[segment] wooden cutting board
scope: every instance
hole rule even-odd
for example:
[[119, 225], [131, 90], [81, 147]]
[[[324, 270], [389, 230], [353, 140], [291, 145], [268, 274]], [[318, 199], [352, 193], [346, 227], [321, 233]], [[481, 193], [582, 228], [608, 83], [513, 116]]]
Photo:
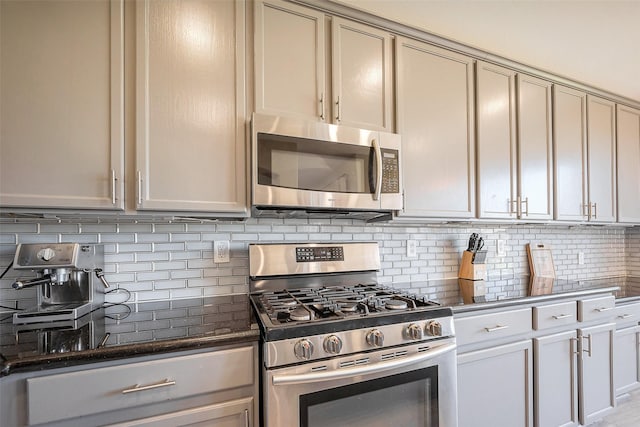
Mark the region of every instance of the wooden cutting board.
[[551, 294], [555, 277], [555, 269], [550, 245], [537, 242], [533, 242], [526, 245], [529, 260], [530, 272], [530, 280], [529, 295], [542, 295]]

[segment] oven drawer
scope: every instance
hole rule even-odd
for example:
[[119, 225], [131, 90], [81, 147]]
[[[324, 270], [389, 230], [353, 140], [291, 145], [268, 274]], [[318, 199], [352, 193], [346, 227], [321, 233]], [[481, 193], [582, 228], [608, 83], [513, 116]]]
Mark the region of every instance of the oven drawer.
[[253, 346], [157, 360], [50, 375], [36, 378], [27, 379], [28, 417], [30, 424], [38, 424], [161, 402], [254, 384], [253, 362], [254, 358]]
[[523, 309], [512, 310], [496, 313], [486, 314], [455, 319], [456, 336], [459, 345], [463, 345], [531, 332], [532, 326], [532, 317], [530, 308]]
[[569, 325], [577, 322], [577, 305], [575, 301], [565, 302], [535, 307], [533, 309], [533, 328], [536, 330], [541, 330], [565, 325]]
[[614, 318], [615, 300], [613, 295], [609, 296], [588, 299], [580, 300], [578, 302], [578, 320], [581, 322], [587, 322], [597, 320], [608, 320]]

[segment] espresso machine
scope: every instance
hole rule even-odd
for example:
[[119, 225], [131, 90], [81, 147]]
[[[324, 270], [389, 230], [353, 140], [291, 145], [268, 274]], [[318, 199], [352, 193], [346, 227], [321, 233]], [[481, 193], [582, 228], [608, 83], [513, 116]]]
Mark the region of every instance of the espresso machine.
[[14, 270], [36, 272], [37, 277], [25, 280], [18, 280], [13, 283], [13, 288], [18, 290], [33, 287], [39, 287], [37, 294], [37, 306], [14, 313], [13, 324], [24, 324], [78, 319], [104, 304], [104, 291], [109, 285], [104, 276], [104, 249], [102, 245], [74, 243], [56, 243], [54, 244], [18, 244], [13, 265]]

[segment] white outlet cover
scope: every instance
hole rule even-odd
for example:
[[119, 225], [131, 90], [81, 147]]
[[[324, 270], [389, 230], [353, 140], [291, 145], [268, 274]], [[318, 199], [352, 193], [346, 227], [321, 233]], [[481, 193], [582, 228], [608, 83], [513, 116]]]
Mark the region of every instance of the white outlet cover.
[[229, 241], [214, 241], [214, 263], [226, 263], [230, 262], [230, 245]]
[[584, 252], [578, 252], [578, 264], [580, 265], [584, 265], [585, 261], [584, 254]]
[[417, 241], [415, 240], [407, 240], [407, 256], [410, 257], [417, 257]]
[[506, 244], [505, 240], [501, 239], [500, 238], [497, 242], [497, 246], [496, 253], [497, 251], [497, 256], [502, 257], [506, 256]]

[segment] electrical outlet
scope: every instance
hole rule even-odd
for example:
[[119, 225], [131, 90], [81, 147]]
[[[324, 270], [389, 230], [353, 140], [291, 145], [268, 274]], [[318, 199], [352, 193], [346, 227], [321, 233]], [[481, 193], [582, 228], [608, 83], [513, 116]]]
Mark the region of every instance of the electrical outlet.
[[579, 252], [578, 253], [578, 264], [580, 265], [584, 265], [585, 261], [584, 254], [585, 253], [581, 251]]
[[225, 263], [230, 262], [230, 243], [227, 239], [227, 241], [214, 241], [214, 263]]
[[407, 240], [407, 247], [406, 245], [407, 257], [413, 258], [417, 257], [417, 241], [415, 240]]
[[497, 255], [498, 257], [502, 257], [506, 256], [506, 244], [505, 240], [499, 239], [501, 240], [497, 240], [497, 250], [496, 248]]

